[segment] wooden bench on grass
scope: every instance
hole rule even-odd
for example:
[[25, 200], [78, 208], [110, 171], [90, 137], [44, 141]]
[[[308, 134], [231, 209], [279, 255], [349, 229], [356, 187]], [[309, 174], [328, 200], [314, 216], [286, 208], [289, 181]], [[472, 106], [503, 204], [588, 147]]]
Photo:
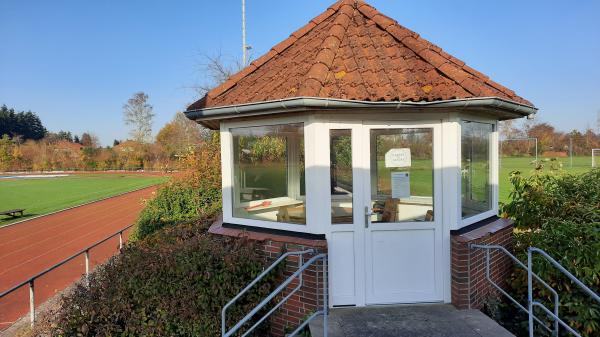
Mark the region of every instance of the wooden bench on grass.
[[0, 215], [8, 215], [12, 217], [23, 216], [23, 213], [25, 209], [11, 209], [13, 210], [2, 211], [1, 210]]

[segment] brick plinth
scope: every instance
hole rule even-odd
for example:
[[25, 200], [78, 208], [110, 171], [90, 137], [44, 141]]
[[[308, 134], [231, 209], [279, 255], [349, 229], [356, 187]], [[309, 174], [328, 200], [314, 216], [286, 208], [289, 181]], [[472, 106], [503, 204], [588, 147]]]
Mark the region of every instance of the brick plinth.
[[[513, 243], [513, 224], [511, 220], [494, 218], [485, 220], [484, 224], [472, 230], [462, 231], [455, 231], [451, 233], [451, 290], [452, 304], [459, 309], [481, 309], [486, 301], [491, 298], [500, 296], [499, 292], [490, 284], [486, 277], [486, 251], [482, 249], [470, 249], [470, 244], [493, 245], [501, 245], [511, 252]], [[501, 287], [505, 287], [505, 283], [513, 268], [513, 262], [509, 257], [499, 251], [495, 250], [490, 252], [490, 278]]]
[[[323, 282], [326, 275], [323, 271], [322, 260], [319, 260], [302, 273], [303, 282], [301, 288], [284, 303], [270, 318], [270, 330], [272, 336], [281, 337], [292, 331], [312, 313], [323, 307]], [[216, 221], [208, 231], [214, 234], [247, 238], [258, 242], [268, 264], [277, 259], [286, 251], [301, 251], [309, 249], [313, 249], [316, 253], [303, 255], [303, 261], [305, 262], [315, 255], [322, 253], [327, 253], [327, 242], [323, 239], [302, 238], [292, 235], [258, 232], [246, 229], [231, 228], [223, 227], [222, 221]], [[286, 279], [297, 271], [299, 263], [299, 256], [289, 256], [286, 261], [282, 277], [277, 284], [281, 284]], [[298, 279], [294, 279], [272, 303], [278, 303], [294, 289], [298, 286]]]

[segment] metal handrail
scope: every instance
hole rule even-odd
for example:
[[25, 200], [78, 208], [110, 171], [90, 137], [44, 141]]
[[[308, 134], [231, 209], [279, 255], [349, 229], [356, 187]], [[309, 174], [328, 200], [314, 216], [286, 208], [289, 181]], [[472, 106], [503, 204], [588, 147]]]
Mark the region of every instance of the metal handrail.
[[561, 325], [574, 335], [580, 337], [581, 335], [558, 317], [558, 312], [552, 313], [540, 302], [533, 299], [532, 273], [533, 275], [532, 266], [532, 261], [533, 253], [538, 253], [549, 262], [563, 274], [569, 278], [573, 282], [582, 290], [600, 304], [600, 296], [594, 292], [558, 262], [543, 250], [536, 247], [528, 247], [528, 283], [529, 327], [529, 336], [533, 337], [533, 321], [534, 317], [533, 308], [535, 306], [540, 307], [546, 314], [554, 319], [555, 325], [555, 332], [558, 337], [558, 322]]
[[[299, 281], [295, 288], [280, 301], [255, 323], [242, 335], [243, 337], [248, 335], [280, 307], [303, 286], [303, 280], [302, 275], [305, 270], [319, 260], [322, 260], [323, 274], [323, 309], [313, 313], [288, 336], [293, 337], [299, 332], [314, 318], [319, 315], [324, 315], [324, 337], [327, 337], [327, 310], [328, 306], [327, 295], [327, 279], [326, 275], [327, 269], [327, 254], [321, 254], [311, 257], [306, 263], [302, 262], [305, 254], [315, 254], [315, 249], [307, 249], [309, 250], [288, 252], [283, 254], [224, 306], [221, 312], [222, 326], [222, 337], [228, 337], [233, 335], [257, 313], [292, 282], [296, 279]], [[270, 272], [289, 256], [298, 256], [298, 269], [257, 305], [231, 328], [227, 331], [226, 322], [226, 313], [228, 308], [232, 305], [262, 279]]]
[[[559, 325], [561, 325], [572, 334], [576, 336], [581, 337], [581, 335], [562, 320], [560, 319], [558, 309], [560, 304], [558, 292], [554, 289], [546, 282], [533, 272], [532, 265], [532, 253], [537, 252], [545, 258], [589, 295], [600, 303], [600, 297], [544, 251], [535, 247], [528, 247], [528, 260], [526, 265], [518, 259], [503, 246], [495, 245], [489, 245], [469, 244], [470, 249], [482, 249], [486, 250], [486, 279], [498, 290], [528, 315], [529, 321], [529, 336], [533, 337], [534, 325], [534, 321], [537, 322], [544, 328], [555, 336], [559, 335]], [[490, 250], [498, 250], [504, 253], [521, 267], [527, 271], [528, 277], [528, 309], [517, 301], [491, 279], [490, 270]], [[554, 311], [550, 311], [545, 305], [538, 301], [533, 300], [533, 279], [539, 282], [554, 295]], [[552, 330], [534, 314], [533, 307], [535, 306], [541, 308], [547, 316], [554, 320], [554, 329]], [[470, 281], [469, 283], [469, 297], [470, 295]]]
[[89, 281], [90, 267], [89, 269], [90, 250], [107, 241], [118, 235], [119, 237], [119, 250], [123, 249], [123, 233], [134, 225], [131, 224], [103, 239], [81, 250], [67, 258], [23, 281], [7, 290], [0, 293], [0, 299], [5, 296], [28, 284], [29, 284], [30, 310], [30, 317], [31, 325], [33, 326], [35, 319], [35, 303], [34, 290], [35, 280], [81, 255], [85, 253], [85, 271], [86, 281]]
[[[493, 286], [522, 310], [529, 314], [529, 311], [522, 304], [517, 301], [496, 283], [491, 279], [490, 264], [490, 250], [499, 250], [504, 253], [522, 268], [527, 270], [527, 266], [508, 251], [505, 247], [498, 245], [485, 245], [471, 244], [470, 248], [485, 249], [486, 251], [486, 278]], [[532, 273], [536, 280], [546, 287], [554, 295], [555, 311], [558, 314], [559, 296], [557, 292], [535, 273]], [[533, 318], [543, 327], [550, 332], [553, 332], [539, 318], [535, 317]], [[469, 297], [471, 292], [469, 282]]]

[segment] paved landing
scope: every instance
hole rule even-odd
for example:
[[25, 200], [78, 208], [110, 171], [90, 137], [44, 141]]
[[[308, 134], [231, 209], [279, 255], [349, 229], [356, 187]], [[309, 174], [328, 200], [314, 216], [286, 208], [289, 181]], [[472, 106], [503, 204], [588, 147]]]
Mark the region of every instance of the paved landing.
[[[360, 308], [340, 308], [332, 309], [328, 318], [329, 337], [424, 337], [515, 337], [512, 334], [478, 310], [458, 310], [450, 305], [441, 304], [439, 305], [375, 306]], [[310, 324], [312, 337], [322, 337], [322, 315]]]

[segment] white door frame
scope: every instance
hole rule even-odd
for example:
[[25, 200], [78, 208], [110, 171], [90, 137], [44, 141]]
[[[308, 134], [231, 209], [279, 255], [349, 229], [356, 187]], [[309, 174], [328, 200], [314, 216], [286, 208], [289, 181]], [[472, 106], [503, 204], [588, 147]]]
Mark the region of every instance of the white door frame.
[[[360, 168], [362, 160], [361, 153], [354, 149], [359, 149], [363, 140], [361, 134], [362, 124], [360, 120], [356, 122], [332, 122], [327, 124], [327, 137], [328, 141], [325, 152], [329, 161], [330, 155], [330, 130], [351, 130], [353, 185], [353, 224], [332, 224], [329, 216], [327, 230], [330, 262], [329, 267], [330, 303], [337, 305], [351, 305], [364, 306], [364, 254], [357, 253], [364, 251], [364, 233], [361, 229], [363, 225], [364, 213], [361, 207], [356, 207], [362, 203], [361, 193], [355, 193], [363, 190]], [[339, 280], [334, 280], [333, 275], [342, 275]], [[346, 270], [336, 270], [336, 268], [346, 268]], [[336, 249], [339, 244], [344, 244], [340, 248]], [[337, 287], [331, 287], [335, 281]], [[354, 261], [352, 266], [347, 262]], [[328, 212], [332, 211], [330, 206]], [[351, 273], [352, 277], [348, 277]]]
[[[443, 268], [443, 244], [442, 199], [441, 130], [441, 122], [421, 122], [364, 122], [362, 130], [364, 140], [361, 145], [360, 151], [363, 155], [361, 164], [363, 175], [363, 201], [362, 206], [364, 213], [367, 206], [370, 212], [371, 196], [371, 144], [370, 131], [374, 129], [431, 129], [433, 133], [432, 147], [433, 151], [432, 157], [433, 175], [433, 200], [434, 222], [419, 222], [381, 223], [371, 224], [370, 217], [364, 216], [366, 224], [364, 232], [365, 286], [365, 304], [374, 304], [433, 302], [443, 301], [443, 276], [445, 268]], [[434, 290], [430, 293], [410, 293], [398, 294], [394, 297], [375, 295], [373, 281], [374, 271], [372, 239], [373, 234], [378, 231], [420, 231], [422, 230], [433, 230], [434, 238], [434, 267]], [[420, 266], [426, 268], [429, 266]]]
[[[393, 228], [398, 227], [409, 229], [413, 228], [420, 229], [435, 227], [436, 247], [435, 257], [436, 267], [435, 296], [426, 298], [425, 301], [436, 302], [445, 300], [445, 275], [448, 268], [445, 263], [447, 259], [446, 252], [448, 243], [443, 242], [446, 236], [444, 232], [446, 228], [443, 223], [442, 172], [442, 120], [413, 122], [403, 121], [385, 121], [327, 122], [327, 139], [329, 140], [329, 130], [344, 129], [352, 131], [353, 196], [353, 224], [332, 224], [329, 216], [327, 233], [330, 249], [330, 304], [335, 305], [352, 305], [361, 306], [378, 303], [391, 303], [384, 301], [369, 299], [367, 295], [367, 246], [366, 237], [367, 233], [372, 227], [365, 229], [365, 206], [370, 205], [370, 140], [369, 133], [371, 129], [387, 128], [391, 129], [404, 128], [433, 128], [434, 207], [434, 222], [428, 224], [423, 222], [409, 222], [397, 224], [378, 224], [375, 228], [385, 226]], [[353, 284], [347, 284], [345, 293], [341, 294], [334, 288], [336, 267], [340, 265], [340, 259], [350, 259], [354, 261], [354, 275]], [[344, 255], [340, 254], [340, 249], [336, 250], [336, 238], [345, 236]], [[327, 158], [329, 158], [329, 142], [326, 147]], [[347, 248], [351, 245], [355, 248], [350, 252]], [[414, 301], [408, 301], [404, 302], [422, 302], [422, 300]]]

